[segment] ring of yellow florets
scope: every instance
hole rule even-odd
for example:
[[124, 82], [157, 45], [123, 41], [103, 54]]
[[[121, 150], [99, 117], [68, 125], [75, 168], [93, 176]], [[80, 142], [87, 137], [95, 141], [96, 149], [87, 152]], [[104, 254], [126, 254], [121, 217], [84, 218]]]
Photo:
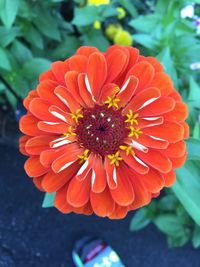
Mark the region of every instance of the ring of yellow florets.
[[67, 132], [64, 135], [67, 137], [71, 136], [75, 136], [76, 140], [81, 147], [85, 148], [83, 154], [78, 156], [80, 165], [87, 160], [90, 152], [98, 154], [103, 158], [107, 156], [111, 164], [115, 164], [115, 166], [119, 166], [120, 162], [122, 158], [119, 151], [124, 151], [127, 155], [131, 154], [134, 155], [134, 151], [132, 145], [126, 144], [125, 140], [130, 139], [138, 139], [142, 132], [138, 126], [138, 118], [139, 114], [134, 114], [131, 109], [127, 114], [123, 115], [121, 110], [118, 105], [120, 99], [113, 97], [107, 97], [107, 99], [104, 103], [104, 105], [96, 105], [92, 108], [83, 108], [78, 109], [70, 115], [74, 121], [75, 121], [76, 125], [72, 127], [72, 126], [69, 127]]

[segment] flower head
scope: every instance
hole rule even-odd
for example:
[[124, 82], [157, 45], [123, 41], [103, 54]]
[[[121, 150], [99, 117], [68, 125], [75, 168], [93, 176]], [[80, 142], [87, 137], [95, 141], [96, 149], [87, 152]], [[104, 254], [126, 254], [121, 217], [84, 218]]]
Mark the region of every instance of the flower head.
[[126, 12], [124, 8], [120, 7], [117, 7], [116, 9], [118, 13], [118, 17], [117, 15], [118, 19], [122, 19], [126, 16]]
[[23, 102], [28, 112], [20, 121], [20, 129], [25, 134], [20, 141], [20, 151], [29, 157], [25, 164], [25, 170], [39, 189], [50, 193], [55, 192], [55, 207], [64, 213], [73, 212], [87, 214], [95, 213], [99, 216], [119, 219], [125, 217], [128, 211], [136, 209], [148, 204], [152, 197], [157, 196], [162, 188], [171, 186], [175, 180], [175, 174], [174, 169], [179, 167], [184, 163], [186, 156], [186, 150], [184, 139], [188, 137], [188, 127], [185, 121], [187, 114], [187, 107], [182, 101], [181, 97], [175, 89], [169, 76], [164, 72], [161, 64], [154, 58], [141, 56], [136, 48], [113, 45], [104, 53], [99, 52], [95, 47], [80, 47], [74, 55], [63, 62], [59, 61], [52, 63], [51, 69], [41, 75], [39, 83], [36, 89], [31, 91]]
[[109, 23], [105, 30], [105, 33], [107, 37], [111, 40], [113, 40], [118, 31], [121, 31], [122, 29], [121, 25], [120, 24], [112, 23], [110, 25]]
[[115, 44], [117, 44], [125, 46], [131, 46], [133, 42], [133, 40], [129, 32], [125, 30], [119, 30], [115, 35], [113, 40]]
[[93, 5], [97, 6], [102, 5], [109, 5], [110, 4], [110, 0], [87, 0], [88, 5]]

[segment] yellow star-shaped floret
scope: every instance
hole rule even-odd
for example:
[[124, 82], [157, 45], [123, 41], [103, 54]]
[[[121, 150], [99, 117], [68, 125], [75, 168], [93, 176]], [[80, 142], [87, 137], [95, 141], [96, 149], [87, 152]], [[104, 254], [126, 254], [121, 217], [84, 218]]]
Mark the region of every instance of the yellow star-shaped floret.
[[139, 115], [140, 114], [133, 114], [133, 111], [131, 110], [129, 110], [129, 114], [126, 114], [127, 119], [124, 121], [131, 124], [132, 126], [135, 122], [136, 125], [138, 125], [138, 120], [137, 119]]
[[79, 119], [84, 117], [82, 113], [81, 114], [81, 109], [77, 109], [75, 112], [71, 113], [72, 119], [74, 119], [77, 124]]
[[131, 146], [121, 145], [120, 148], [121, 150], [125, 151], [127, 156], [130, 154], [134, 155], [132, 154], [134, 154], [133, 147]]
[[118, 150], [115, 154], [109, 155], [108, 156], [108, 157], [110, 160], [111, 161], [110, 164], [116, 164], [114, 165], [119, 166], [119, 161], [123, 160], [122, 159], [121, 155], [120, 157], [120, 153]]
[[118, 110], [118, 104], [117, 103], [121, 100], [118, 98], [114, 97], [110, 97], [108, 96], [106, 101], [104, 103], [108, 105], [108, 108], [113, 107], [117, 108]]
[[79, 163], [81, 164], [88, 159], [88, 155], [89, 151], [88, 149], [85, 149], [82, 155], [78, 155], [79, 160], [80, 159]]
[[67, 132], [63, 134], [63, 135], [67, 137], [71, 136], [75, 136], [76, 134], [77, 133], [73, 132], [73, 130], [72, 126], [69, 126]]
[[130, 132], [128, 136], [131, 137], [135, 136], [138, 140], [140, 134], [142, 134], [142, 130], [141, 132], [140, 128], [135, 129], [133, 126], [130, 126]]

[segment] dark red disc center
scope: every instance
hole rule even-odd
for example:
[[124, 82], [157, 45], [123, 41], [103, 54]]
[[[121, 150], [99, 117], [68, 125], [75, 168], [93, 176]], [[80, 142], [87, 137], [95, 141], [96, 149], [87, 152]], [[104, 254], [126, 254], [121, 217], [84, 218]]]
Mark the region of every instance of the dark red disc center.
[[91, 108], [83, 109], [82, 113], [84, 117], [80, 119], [77, 126], [75, 131], [77, 135], [77, 139], [80, 145], [91, 151], [99, 154], [103, 156], [116, 153], [120, 146], [123, 142], [124, 138], [128, 136], [128, 129], [126, 128], [125, 117], [122, 115], [120, 110], [115, 110], [104, 105], [104, 106], [95, 105], [95, 107]]

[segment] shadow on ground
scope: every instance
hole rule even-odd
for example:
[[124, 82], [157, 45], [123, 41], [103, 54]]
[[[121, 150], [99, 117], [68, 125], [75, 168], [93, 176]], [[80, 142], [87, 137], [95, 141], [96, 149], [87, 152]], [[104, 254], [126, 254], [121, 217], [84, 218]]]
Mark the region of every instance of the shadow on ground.
[[138, 233], [133, 233], [129, 232], [129, 224], [132, 214], [130, 214], [125, 220], [115, 221], [111, 221], [93, 216], [88, 217], [73, 214], [69, 215], [62, 215], [54, 209], [42, 209], [40, 206], [44, 195], [38, 191], [33, 185], [30, 178], [26, 177], [23, 169], [24, 157], [19, 154], [16, 148], [11, 147], [4, 145], [0, 145], [0, 251], [0, 267], [74, 267], [71, 258], [71, 251], [75, 240], [86, 234], [90, 234], [102, 237], [110, 243], [119, 254], [124, 262], [126, 267], [167, 267], [171, 266], [178, 267], [200, 267], [200, 257], [199, 250], [195, 250], [189, 245], [180, 249], [168, 249], [166, 244], [165, 237], [152, 226]]

